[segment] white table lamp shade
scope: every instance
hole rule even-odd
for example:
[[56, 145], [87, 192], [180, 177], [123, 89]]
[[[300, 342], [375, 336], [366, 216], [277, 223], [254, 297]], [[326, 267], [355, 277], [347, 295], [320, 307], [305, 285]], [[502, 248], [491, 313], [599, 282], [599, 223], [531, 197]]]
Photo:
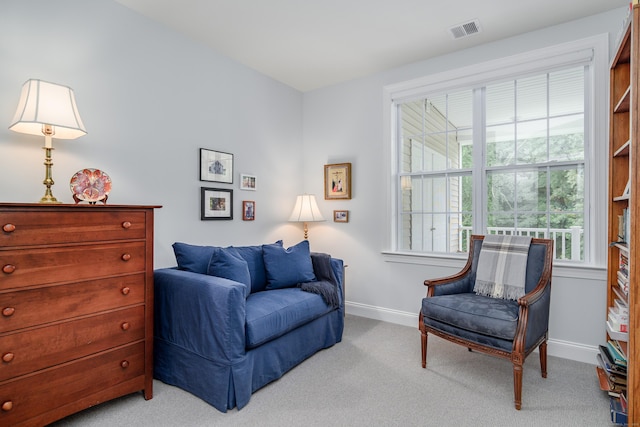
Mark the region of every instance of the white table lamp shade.
[[314, 195], [305, 194], [303, 195], [298, 195], [293, 211], [288, 221], [297, 222], [312, 222], [325, 221], [319, 209]]
[[17, 110], [9, 128], [16, 132], [35, 135], [43, 135], [43, 125], [52, 125], [54, 134], [52, 136], [57, 139], [74, 139], [86, 134], [86, 130], [78, 112], [73, 90], [69, 87], [31, 78], [23, 86]]

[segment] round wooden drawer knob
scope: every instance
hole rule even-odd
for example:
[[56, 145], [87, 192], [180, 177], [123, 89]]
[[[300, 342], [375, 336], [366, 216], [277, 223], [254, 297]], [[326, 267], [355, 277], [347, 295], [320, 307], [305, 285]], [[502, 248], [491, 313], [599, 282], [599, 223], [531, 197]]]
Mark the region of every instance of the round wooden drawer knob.
[[4, 232], [10, 233], [14, 231], [15, 231], [16, 228], [14, 224], [8, 223], [9, 224], [5, 224], [2, 229], [3, 229]]
[[121, 293], [124, 295], [128, 295], [130, 292], [130, 288], [128, 287], [124, 287], [121, 289]]
[[15, 312], [15, 308], [13, 307], [7, 307], [2, 310], [2, 314], [4, 317], [8, 317], [12, 316]]
[[11, 401], [6, 401], [4, 402], [3, 402], [1, 407], [3, 411], [7, 412], [12, 410], [13, 406], [13, 402]]
[[8, 264], [3, 266], [2, 271], [7, 274], [11, 274], [12, 273], [16, 270], [16, 266], [14, 265]]
[[129, 361], [125, 360], [124, 359], [121, 363], [121, 367], [124, 369], [128, 368], [129, 366]]
[[131, 222], [127, 221], [125, 221], [121, 224], [123, 229], [129, 229], [131, 226], [132, 225]]
[[121, 328], [123, 331], [127, 331], [130, 327], [130, 323], [128, 322], [124, 322], [121, 324]]
[[2, 358], [3, 362], [8, 363], [9, 363], [13, 360], [15, 356], [14, 353], [8, 352], [4, 354], [3, 354]]
[[129, 261], [131, 259], [131, 255], [128, 253], [126, 253], [122, 255], [121, 259], [124, 261]]

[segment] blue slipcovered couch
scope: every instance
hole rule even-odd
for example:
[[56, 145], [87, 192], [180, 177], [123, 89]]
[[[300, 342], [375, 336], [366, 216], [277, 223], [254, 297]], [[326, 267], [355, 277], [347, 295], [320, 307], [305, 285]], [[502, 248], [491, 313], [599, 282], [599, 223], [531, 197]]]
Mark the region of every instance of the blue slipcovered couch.
[[[343, 261], [324, 254], [310, 253], [307, 240], [285, 250], [281, 241], [268, 245], [233, 247], [198, 246], [179, 243], [173, 245], [178, 267], [158, 269], [154, 273], [155, 302], [154, 349], [154, 377], [166, 383], [177, 386], [199, 397], [223, 412], [236, 406], [239, 410], [248, 403], [253, 392], [279, 378], [289, 370], [318, 351], [341, 341], [344, 326], [343, 275]], [[325, 292], [335, 286], [334, 300], [329, 303]], [[314, 285], [322, 285], [320, 293]]]

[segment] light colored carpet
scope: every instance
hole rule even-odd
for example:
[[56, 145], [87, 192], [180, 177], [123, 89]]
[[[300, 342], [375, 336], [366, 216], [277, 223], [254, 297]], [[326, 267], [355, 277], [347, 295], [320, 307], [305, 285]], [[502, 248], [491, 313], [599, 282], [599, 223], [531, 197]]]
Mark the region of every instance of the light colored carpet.
[[318, 353], [289, 372], [282, 378], [254, 393], [249, 404], [240, 411], [235, 409], [223, 414], [196, 397], [178, 388], [154, 381], [154, 398], [148, 402], [138, 393], [119, 398], [61, 420], [55, 426], [361, 426], [571, 426], [582, 427], [611, 425], [607, 395], [599, 390], [594, 366], [549, 356], [547, 380], [540, 377], [538, 353], [531, 355], [525, 362], [522, 411], [516, 411], [513, 405], [512, 366], [510, 362], [473, 352], [433, 336], [429, 337], [427, 369], [422, 369], [420, 359], [420, 334], [418, 329], [347, 315], [343, 342]]

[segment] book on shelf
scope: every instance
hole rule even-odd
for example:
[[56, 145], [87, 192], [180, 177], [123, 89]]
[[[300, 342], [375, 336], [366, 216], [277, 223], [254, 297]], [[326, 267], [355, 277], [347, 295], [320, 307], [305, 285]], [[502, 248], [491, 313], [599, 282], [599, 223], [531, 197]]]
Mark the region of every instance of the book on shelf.
[[607, 391], [618, 392], [626, 390], [627, 384], [627, 377], [626, 372], [621, 372], [611, 371], [604, 360], [603, 356], [598, 353], [597, 358], [598, 362], [597, 371], [601, 389]]
[[627, 342], [618, 340], [616, 340], [618, 346], [624, 357], [628, 360], [628, 346]]
[[618, 270], [616, 285], [617, 283], [617, 286], [625, 297], [628, 295], [629, 285], [628, 279], [624, 276], [624, 274], [619, 271]]
[[628, 314], [617, 314], [614, 307], [609, 307], [608, 318], [607, 322], [609, 323], [611, 329], [618, 332], [628, 332]]
[[[625, 292], [623, 288], [618, 285], [618, 286], [613, 285], [615, 286], [612, 286], [612, 289], [616, 296], [616, 301], [620, 301], [621, 303], [625, 305], [627, 304], [628, 292]], [[628, 287], [627, 286], [627, 291], [628, 291]]]
[[629, 314], [629, 307], [627, 304], [627, 300], [617, 298], [613, 301], [613, 305], [618, 311], [618, 313], [625, 313]]
[[605, 391], [609, 391], [609, 385], [607, 377], [607, 373], [605, 371], [601, 366], [597, 366], [596, 368], [600, 387], [601, 390]]
[[613, 324], [610, 320], [608, 320], [604, 323], [606, 323], [607, 332], [612, 339], [627, 341], [629, 337], [628, 336], [628, 332], [622, 331], [620, 329], [620, 325]]
[[611, 420], [613, 424], [620, 425], [627, 425], [628, 420], [627, 412], [623, 408], [621, 403], [620, 398], [615, 397], [611, 397], [610, 402]]
[[629, 315], [629, 310], [626, 301], [619, 299], [615, 299], [613, 306], [609, 308], [610, 312], [613, 312], [620, 320], [624, 321], [628, 321]]
[[612, 383], [604, 370], [598, 365], [596, 368], [599, 382], [600, 389], [607, 392], [608, 396], [619, 397], [627, 392], [626, 384], [618, 384]]
[[626, 253], [622, 251], [620, 251], [619, 256], [619, 272], [622, 272], [627, 279], [628, 281], [629, 268], [629, 264], [628, 257]]
[[625, 226], [624, 215], [618, 215], [618, 227], [617, 236], [618, 242], [626, 242], [625, 237]]
[[618, 215], [618, 228], [617, 237], [618, 241], [615, 243], [627, 243], [630, 238], [630, 219], [629, 208], [624, 208], [622, 214], [623, 215]]
[[616, 364], [607, 347], [603, 345], [599, 345], [599, 354], [597, 355], [598, 361], [605, 371], [610, 374], [623, 375], [627, 374], [626, 366], [623, 366]]
[[614, 363], [619, 366], [623, 366], [626, 368], [627, 364], [627, 360], [618, 346], [616, 340], [608, 340], [607, 345], [607, 349], [611, 355]]
[[629, 208], [625, 208], [624, 211], [625, 218], [624, 241], [628, 243], [629, 241], [630, 243], [630, 234], [631, 230], [630, 225], [630, 212]]
[[617, 271], [617, 279], [618, 283], [621, 283], [628, 284], [628, 271], [622, 270], [622, 269]]

